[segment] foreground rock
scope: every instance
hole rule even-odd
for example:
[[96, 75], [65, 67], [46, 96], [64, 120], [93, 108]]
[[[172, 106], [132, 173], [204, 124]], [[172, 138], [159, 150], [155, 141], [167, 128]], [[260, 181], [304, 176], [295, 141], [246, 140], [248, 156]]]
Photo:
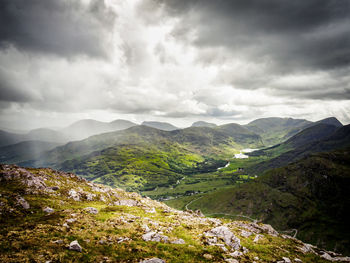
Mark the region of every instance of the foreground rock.
[[242, 221], [231, 221], [226, 219], [206, 218], [199, 212], [175, 210], [162, 203], [131, 193], [87, 181], [71, 173], [64, 173], [48, 169], [26, 169], [10, 165], [0, 165], [0, 222], [1, 226], [0, 243], [0, 262], [70, 262], [73, 254], [76, 262], [189, 262], [229, 262], [233, 263], [272, 262], [301, 262], [305, 263], [350, 262], [350, 258], [304, 243], [299, 240], [286, 235], [281, 235], [269, 225]]
[[69, 246], [69, 249], [72, 250], [80, 252], [82, 252], [82, 248], [78, 242], [79, 241], [75, 240], [71, 242]]

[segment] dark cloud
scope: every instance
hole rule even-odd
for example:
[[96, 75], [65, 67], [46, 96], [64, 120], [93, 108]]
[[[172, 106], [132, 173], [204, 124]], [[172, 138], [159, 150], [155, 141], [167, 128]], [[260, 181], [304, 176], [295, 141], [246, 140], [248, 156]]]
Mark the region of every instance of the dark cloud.
[[201, 47], [225, 47], [234, 56], [242, 56], [250, 59], [261, 60], [267, 60], [275, 66], [275, 70], [286, 71], [309, 68], [329, 69], [350, 65], [350, 1], [329, 0], [321, 1], [316, 0], [304, 1], [270, 0], [239, 0], [235, 1], [187, 0], [178, 1], [166, 0], [148, 0], [158, 2], [168, 14], [183, 18], [173, 34], [179, 38], [190, 39], [191, 43]]
[[79, 1], [61, 0], [2, 0], [0, 3], [0, 47], [5, 48], [9, 46], [14, 46], [21, 50], [43, 53], [48, 53], [66, 57], [85, 54], [89, 56], [100, 57], [106, 56], [106, 47], [103, 41], [106, 31], [112, 28], [115, 15], [107, 8], [103, 0], [93, 0], [86, 6]]

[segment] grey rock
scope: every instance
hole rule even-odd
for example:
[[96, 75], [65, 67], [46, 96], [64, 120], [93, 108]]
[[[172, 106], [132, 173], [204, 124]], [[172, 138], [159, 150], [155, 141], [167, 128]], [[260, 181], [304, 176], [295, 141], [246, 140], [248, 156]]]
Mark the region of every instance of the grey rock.
[[150, 259], [142, 260], [138, 263], [164, 263], [167, 262], [163, 260], [158, 258], [152, 258]]
[[242, 230], [241, 232], [241, 236], [246, 237], [250, 237], [248, 236], [252, 235], [252, 232], [246, 231], [247, 230]]
[[79, 241], [75, 240], [71, 242], [69, 246], [69, 250], [78, 251], [78, 252], [82, 252], [82, 248], [78, 242]]
[[145, 212], [148, 213], [156, 213], [156, 211], [154, 207], [153, 207], [149, 209], [145, 209]]
[[139, 203], [135, 200], [131, 199], [122, 199], [120, 200], [119, 200], [115, 202], [114, 201], [114, 205], [128, 206], [132, 207], [133, 206], [137, 206], [138, 204]]
[[215, 228], [214, 228], [204, 233], [206, 237], [216, 237], [220, 238], [224, 240], [225, 244], [231, 247], [235, 250], [238, 250], [240, 247], [240, 239], [235, 236], [226, 226], [220, 226]]
[[86, 195], [86, 199], [89, 201], [93, 201], [96, 196], [97, 195], [89, 193]]
[[282, 257], [283, 261], [286, 263], [291, 263], [291, 260], [290, 259], [286, 257]]
[[55, 210], [49, 207], [46, 207], [42, 210], [46, 213], [53, 213], [54, 211]]
[[235, 258], [239, 257], [243, 255], [243, 253], [239, 251], [234, 251], [234, 252], [229, 254], [230, 256]]
[[182, 239], [178, 239], [171, 242], [173, 244], [185, 244], [185, 241]]
[[257, 243], [259, 240], [263, 238], [263, 235], [257, 234], [254, 239], [253, 242]]
[[63, 240], [54, 240], [56, 241], [52, 241], [52, 243], [57, 244], [63, 244]]
[[149, 232], [143, 235], [142, 238], [145, 241], [149, 241], [162, 242], [167, 243], [168, 241], [168, 237], [160, 234], [156, 232], [152, 231], [150, 232]]
[[229, 263], [239, 263], [239, 261], [235, 259], [230, 258], [226, 258], [225, 261]]
[[22, 206], [23, 209], [29, 209], [30, 207], [29, 203], [23, 198], [24, 197], [19, 196], [15, 198], [17, 199], [16, 200], [19, 205]]
[[298, 263], [302, 263], [302, 260], [298, 258], [295, 258], [294, 261]]
[[98, 214], [98, 209], [97, 209], [93, 207], [87, 207], [83, 210], [85, 210], [89, 213], [94, 214]]
[[80, 201], [80, 195], [73, 189], [71, 189], [68, 193], [69, 198], [73, 199], [75, 201]]

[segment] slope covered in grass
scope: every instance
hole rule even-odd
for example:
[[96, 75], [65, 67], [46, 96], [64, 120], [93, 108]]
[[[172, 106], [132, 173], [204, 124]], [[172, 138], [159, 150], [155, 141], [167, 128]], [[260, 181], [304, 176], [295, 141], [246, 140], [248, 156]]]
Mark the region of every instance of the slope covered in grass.
[[264, 262], [274, 262], [281, 260], [285, 262], [301, 260], [306, 263], [322, 263], [329, 262], [326, 258], [343, 262], [348, 259], [332, 252], [328, 252], [304, 243], [289, 236], [281, 235], [268, 225], [223, 219], [205, 218], [194, 212], [184, 212], [173, 209], [163, 204], [135, 194], [89, 182], [77, 176], [48, 169], [21, 168], [8, 165], [0, 165], [0, 224], [0, 262], [142, 262], [157, 257], [159, 262], [236, 262], [246, 263], [255, 261]]

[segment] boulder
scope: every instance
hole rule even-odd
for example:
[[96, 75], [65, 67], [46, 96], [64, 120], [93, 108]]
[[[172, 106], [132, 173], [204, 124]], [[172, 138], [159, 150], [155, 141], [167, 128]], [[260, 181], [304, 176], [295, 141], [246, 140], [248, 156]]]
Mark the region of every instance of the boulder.
[[20, 196], [16, 197], [17, 204], [19, 205], [24, 209], [29, 209], [30, 207], [29, 203], [23, 198], [23, 197]]
[[89, 213], [94, 214], [98, 214], [98, 209], [97, 209], [93, 207], [87, 207], [83, 210], [85, 210]]
[[208, 237], [216, 237], [220, 238], [224, 241], [226, 245], [231, 247], [232, 249], [237, 250], [240, 248], [240, 239], [235, 236], [226, 226], [221, 226], [214, 228], [204, 233], [205, 236]]
[[168, 241], [168, 237], [160, 234], [156, 232], [152, 231], [150, 232], [149, 232], [143, 235], [142, 238], [145, 241], [149, 241], [162, 242], [167, 243]]
[[182, 239], [179, 239], [172, 241], [171, 244], [185, 244], [185, 241]]
[[50, 213], [49, 214], [54, 212], [54, 209], [53, 209], [49, 207], [46, 207], [42, 210], [46, 213]]
[[161, 259], [157, 258], [150, 258], [152, 259], [141, 260], [140, 263], [165, 263], [165, 261]]
[[78, 242], [79, 241], [75, 240], [71, 242], [69, 246], [69, 250], [78, 251], [78, 252], [82, 252], [82, 248]]
[[75, 201], [80, 201], [80, 195], [73, 189], [71, 189], [68, 193], [69, 198], [73, 199]]

